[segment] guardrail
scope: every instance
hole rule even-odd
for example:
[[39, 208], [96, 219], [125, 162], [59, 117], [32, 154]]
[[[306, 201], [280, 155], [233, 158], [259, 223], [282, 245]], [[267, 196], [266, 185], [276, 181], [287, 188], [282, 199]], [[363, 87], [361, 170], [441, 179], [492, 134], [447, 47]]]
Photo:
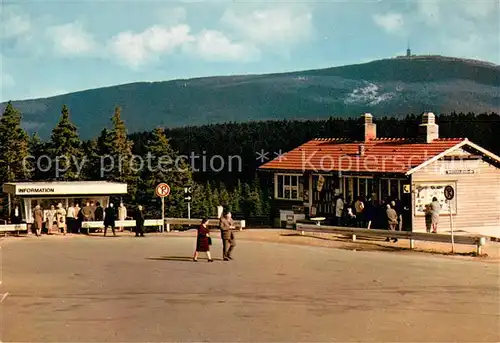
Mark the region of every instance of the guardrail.
[[[447, 235], [430, 233], [398, 231], [368, 229], [345, 227], [323, 226], [296, 223], [296, 230], [301, 232], [302, 235], [307, 232], [316, 233], [326, 233], [351, 235], [354, 242], [357, 236], [377, 237], [405, 239], [410, 241], [410, 249], [414, 249], [414, 241], [418, 240], [422, 241], [426, 241], [446, 243], [452, 243], [452, 240], [451, 235]], [[453, 244], [472, 245], [476, 246], [476, 251], [479, 256], [482, 252], [482, 248], [486, 243], [486, 237], [480, 236], [472, 236], [454, 235], [453, 240]]]
[[24, 224], [4, 224], [0, 225], [0, 233], [4, 233], [5, 237], [6, 236], [8, 232], [12, 232], [27, 231], [28, 229], [27, 224], [23, 223]]
[[[170, 225], [183, 225], [196, 226], [200, 225], [202, 219], [174, 218], [165, 218], [165, 224], [167, 231], [170, 231]], [[28, 231], [27, 224], [6, 224], [4, 225], [0, 225], [0, 233], [4, 232], [6, 236], [8, 232]], [[82, 228], [87, 229], [104, 229], [104, 221], [84, 221], [82, 224]], [[163, 223], [162, 219], [146, 219], [144, 223], [144, 227], [162, 227]], [[115, 221], [115, 227], [136, 227], [136, 220], [124, 220], [122, 221]], [[241, 231], [246, 226], [245, 220], [234, 220], [234, 225]], [[219, 219], [209, 219], [208, 226], [219, 226]]]
[[[170, 232], [170, 225], [186, 225], [195, 226], [200, 225], [202, 219], [175, 218], [165, 218], [165, 222], [166, 230]], [[82, 222], [82, 228], [86, 228], [100, 229], [105, 227], [103, 221], [91, 221], [87, 222]], [[115, 227], [136, 227], [136, 220], [125, 220], [123, 221], [115, 221]], [[162, 227], [162, 219], [146, 219], [144, 225], [146, 227]], [[235, 220], [233, 225], [241, 230], [245, 227], [245, 220]], [[209, 226], [218, 226], [220, 220], [216, 219], [209, 219]]]
[[[165, 218], [166, 227], [167, 231], [170, 231], [170, 225], [184, 225], [197, 226], [201, 224], [202, 219], [198, 219], [178, 218]], [[240, 230], [241, 232], [246, 225], [246, 224], [245, 220], [234, 220], [234, 226]], [[219, 224], [219, 219], [210, 219], [209, 217], [208, 226], [218, 226]]]
[[[99, 229], [104, 228], [104, 222], [102, 221], [89, 221], [85, 222], [86, 221], [82, 222], [82, 228], [84, 228], [89, 229], [87, 228]], [[134, 220], [125, 220], [121, 221], [115, 221], [115, 227], [136, 227], [136, 221]], [[144, 225], [145, 226], [162, 226], [162, 220], [160, 219], [146, 219]]]

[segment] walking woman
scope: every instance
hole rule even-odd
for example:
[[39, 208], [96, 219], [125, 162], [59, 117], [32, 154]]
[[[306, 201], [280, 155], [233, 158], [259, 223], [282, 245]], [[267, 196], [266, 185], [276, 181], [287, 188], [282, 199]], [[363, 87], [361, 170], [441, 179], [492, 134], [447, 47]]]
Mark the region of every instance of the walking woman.
[[213, 262], [213, 259], [211, 258], [210, 249], [211, 241], [210, 232], [208, 228], [208, 219], [203, 219], [199, 228], [197, 232], [197, 239], [196, 250], [194, 254], [193, 261], [197, 263], [199, 252], [206, 252], [208, 260], [208, 262]]

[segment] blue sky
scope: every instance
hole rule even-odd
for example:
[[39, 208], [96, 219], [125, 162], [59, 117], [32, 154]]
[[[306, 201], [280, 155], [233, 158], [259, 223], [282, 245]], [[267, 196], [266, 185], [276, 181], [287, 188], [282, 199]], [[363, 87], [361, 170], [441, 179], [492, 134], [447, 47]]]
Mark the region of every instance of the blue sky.
[[157, 81], [204, 76], [279, 72], [320, 68], [365, 62], [405, 53], [408, 38], [414, 54], [433, 54], [480, 59], [500, 64], [500, 13], [499, 0], [429, 1], [425, 0], [405, 1], [276, 1], [270, 2], [248, 1], [131, 1], [123, 0], [5, 1], [1, 5], [1, 61], [0, 101], [45, 97], [87, 89], [139, 81]]

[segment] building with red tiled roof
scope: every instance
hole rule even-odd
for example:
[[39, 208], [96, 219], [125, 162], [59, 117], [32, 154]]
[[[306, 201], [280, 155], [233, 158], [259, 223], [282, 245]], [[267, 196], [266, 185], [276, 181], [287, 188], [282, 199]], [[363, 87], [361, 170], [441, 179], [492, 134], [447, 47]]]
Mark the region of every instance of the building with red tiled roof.
[[[378, 138], [372, 114], [364, 114], [363, 126], [360, 130], [361, 139], [356, 141], [342, 138], [319, 138], [311, 140], [259, 167], [260, 171], [272, 173], [273, 179], [275, 207], [281, 212], [280, 220], [285, 221], [287, 215], [299, 219], [310, 216], [322, 216], [336, 220], [335, 203], [340, 196], [346, 203], [345, 208], [360, 197], [370, 210], [357, 216], [356, 220], [363, 226], [385, 226], [385, 221], [373, 217], [378, 210], [382, 217], [386, 203], [395, 202], [401, 215], [402, 229], [418, 231], [425, 231], [425, 206], [431, 203], [433, 198], [437, 198], [442, 207], [440, 217], [454, 215], [456, 228], [500, 237], [500, 158], [465, 138], [439, 138], [439, 129], [433, 113], [425, 113], [419, 129], [419, 136], [414, 138]], [[455, 194], [454, 198], [447, 201], [444, 188], [451, 185]], [[449, 224], [442, 220], [438, 231], [449, 231]], [[344, 208], [343, 223], [347, 221]]]

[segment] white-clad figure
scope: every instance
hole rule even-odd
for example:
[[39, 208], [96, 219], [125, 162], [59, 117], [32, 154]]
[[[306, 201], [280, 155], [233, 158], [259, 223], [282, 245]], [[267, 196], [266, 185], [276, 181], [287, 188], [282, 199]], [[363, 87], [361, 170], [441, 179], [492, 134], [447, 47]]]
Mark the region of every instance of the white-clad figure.
[[[120, 205], [118, 211], [118, 219], [119, 221], [123, 221], [126, 220], [127, 216], [127, 210], [123, 203], [120, 203]], [[124, 228], [122, 227], [120, 227], [119, 231], [122, 232], [123, 232]]]

